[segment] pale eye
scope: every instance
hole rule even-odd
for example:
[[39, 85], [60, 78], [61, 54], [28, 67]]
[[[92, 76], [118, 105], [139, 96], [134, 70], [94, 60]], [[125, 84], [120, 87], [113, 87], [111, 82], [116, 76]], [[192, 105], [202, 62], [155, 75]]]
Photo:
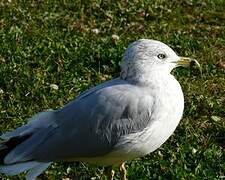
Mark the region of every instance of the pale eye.
[[165, 59], [166, 57], [166, 55], [164, 54], [159, 54], [156, 56], [160, 59]]

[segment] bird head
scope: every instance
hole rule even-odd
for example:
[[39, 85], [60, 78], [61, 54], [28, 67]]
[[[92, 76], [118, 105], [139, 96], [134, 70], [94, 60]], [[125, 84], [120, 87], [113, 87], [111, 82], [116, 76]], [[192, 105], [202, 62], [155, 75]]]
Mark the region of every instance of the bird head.
[[168, 46], [160, 41], [144, 39], [140, 39], [140, 40], [134, 42], [129, 45], [124, 54], [123, 59], [121, 66], [122, 71], [121, 72], [121, 77], [124, 79], [143, 77], [147, 77], [151, 76], [152, 73], [165, 73], [169, 74], [173, 69], [180, 66], [187, 67], [191, 64], [194, 63], [198, 65], [199, 67], [199, 63], [194, 59], [185, 57], [180, 57]]

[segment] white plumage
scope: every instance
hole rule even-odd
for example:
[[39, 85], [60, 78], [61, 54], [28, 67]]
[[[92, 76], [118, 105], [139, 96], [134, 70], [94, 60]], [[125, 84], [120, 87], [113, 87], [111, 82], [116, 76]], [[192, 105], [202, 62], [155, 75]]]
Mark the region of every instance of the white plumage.
[[120, 77], [99, 85], [84, 92], [74, 100], [60, 109], [40, 113], [35, 116], [25, 125], [11, 132], [5, 133], [0, 138], [4, 140], [0, 145], [0, 172], [10, 175], [15, 175], [28, 170], [27, 179], [33, 179], [41, 173], [54, 161], [81, 161], [100, 164], [110, 166], [121, 165], [122, 178], [126, 180], [126, 175], [123, 162], [138, 157], [143, 156], [157, 149], [171, 136], [178, 124], [182, 116], [184, 105], [183, 93], [177, 80], [170, 73], [174, 68], [181, 65], [185, 66], [189, 64], [191, 59], [178, 57], [175, 52], [166, 45], [158, 41], [153, 40], [141, 39], [131, 44], [125, 52], [121, 68], [121, 73]]

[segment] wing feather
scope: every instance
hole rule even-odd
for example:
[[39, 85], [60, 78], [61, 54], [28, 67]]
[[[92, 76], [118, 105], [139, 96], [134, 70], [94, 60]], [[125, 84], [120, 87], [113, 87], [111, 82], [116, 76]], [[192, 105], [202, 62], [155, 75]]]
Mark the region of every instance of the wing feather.
[[36, 152], [34, 154], [35, 159], [43, 161], [49, 161], [71, 159], [78, 157], [93, 157], [105, 155], [110, 152], [122, 136], [140, 131], [144, 129], [150, 121], [151, 111], [151, 107], [153, 103], [153, 98], [150, 96], [146, 97], [147, 92], [146, 92], [140, 88], [133, 85], [129, 84], [122, 80], [117, 79], [106, 84], [101, 85], [101, 87], [96, 87], [87, 92], [57, 111], [56, 113], [58, 128], [54, 130], [54, 135], [46, 139], [42, 145], [36, 148]]

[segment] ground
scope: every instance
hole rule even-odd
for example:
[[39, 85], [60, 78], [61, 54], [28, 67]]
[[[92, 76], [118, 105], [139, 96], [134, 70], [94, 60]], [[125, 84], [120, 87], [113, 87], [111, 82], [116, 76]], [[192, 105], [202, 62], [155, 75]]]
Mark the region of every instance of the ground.
[[[128, 176], [129, 180], [144, 179], [225, 179], [225, 62], [225, 15], [224, 10], [225, 0], [192, 0], [170, 1], [163, 0], [149, 1], [104, 1], [100, 0], [74, 1], [65, 0], [61, 1], [47, 0], [26, 1], [2, 0], [0, 4], [0, 87], [0, 131], [6, 132], [26, 123], [27, 119], [36, 113], [50, 108], [54, 109], [62, 106], [84, 90], [114, 77], [118, 76], [120, 69], [119, 64], [123, 53], [128, 44], [140, 38], [146, 38], [159, 40], [171, 46], [179, 55], [196, 58], [202, 66], [202, 74], [196, 69], [177, 69], [173, 73], [181, 84], [185, 97], [185, 110], [182, 121], [173, 135], [161, 148], [145, 157], [133, 160], [126, 163], [128, 169]], [[60, 179], [64, 178], [79, 179], [99, 179], [103, 167], [79, 163], [54, 163], [39, 179]], [[23, 179], [24, 175], [11, 178], [1, 175], [0, 179]]]

